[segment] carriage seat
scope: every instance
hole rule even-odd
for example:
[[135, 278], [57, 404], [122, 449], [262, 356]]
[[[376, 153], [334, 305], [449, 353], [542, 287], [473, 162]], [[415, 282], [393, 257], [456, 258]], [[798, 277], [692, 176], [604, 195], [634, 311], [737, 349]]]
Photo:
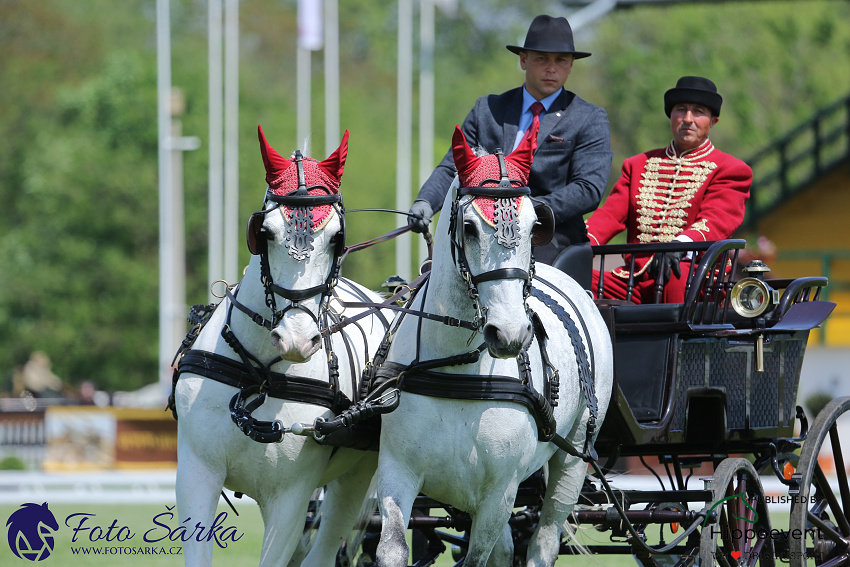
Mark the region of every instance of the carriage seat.
[[647, 304], [637, 305], [630, 302], [626, 304], [613, 306], [615, 323], [674, 323], [679, 321], [683, 307], [683, 303], [657, 304]]
[[635, 304], [630, 301], [607, 299], [599, 299], [594, 302], [600, 310], [610, 309], [613, 317], [613, 324], [654, 323], [674, 323], [679, 321], [683, 307], [683, 303], [655, 304]]
[[583, 289], [587, 290], [591, 289], [593, 262], [593, 253], [589, 243], [579, 243], [564, 248], [558, 255], [552, 263], [552, 266], [572, 277]]

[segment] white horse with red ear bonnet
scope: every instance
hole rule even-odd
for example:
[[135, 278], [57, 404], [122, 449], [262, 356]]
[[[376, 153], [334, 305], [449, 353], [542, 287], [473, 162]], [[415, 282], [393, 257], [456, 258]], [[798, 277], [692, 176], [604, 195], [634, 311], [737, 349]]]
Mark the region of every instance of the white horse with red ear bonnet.
[[546, 240], [526, 184], [538, 131], [536, 121], [529, 136], [509, 155], [474, 156], [458, 127], [453, 138], [453, 151], [459, 178], [446, 198], [436, 230], [431, 277], [410, 308], [462, 320], [460, 326], [448, 326], [430, 319], [406, 316], [395, 332], [382, 372], [399, 371], [400, 407], [383, 417], [377, 491], [383, 524], [377, 560], [381, 567], [406, 567], [409, 553], [404, 536], [414, 500], [419, 492], [471, 514], [472, 522], [465, 567], [512, 564], [512, 542], [508, 526], [519, 483], [548, 463], [548, 485], [540, 522], [528, 550], [528, 566], [555, 565], [560, 537], [581, 488], [588, 465], [547, 440], [556, 434], [579, 452], [585, 451], [604, 418], [612, 387], [613, 365], [610, 337], [595, 305], [575, 281], [552, 267], [533, 264], [532, 240]]
[[[350, 318], [362, 310], [341, 307], [339, 301], [380, 301], [379, 297], [361, 286], [339, 277], [339, 265], [344, 246], [344, 213], [338, 192], [347, 154], [347, 131], [338, 150], [321, 162], [296, 154], [293, 160], [281, 157], [268, 143], [260, 127], [258, 131], [268, 186], [262, 209], [250, 217], [247, 242], [253, 255], [241, 281], [216, 308], [189, 349], [180, 351], [173, 403], [178, 419], [177, 503], [180, 522], [212, 526], [222, 486], [252, 496], [260, 506], [265, 528], [260, 565], [285, 565], [290, 559], [303, 532], [310, 497], [315, 488], [337, 478], [328, 489], [339, 504], [323, 515], [323, 533], [331, 541], [320, 546], [329, 556], [317, 558], [318, 565], [331, 565], [337, 548], [351, 528], [375, 469], [376, 454], [344, 448], [335, 452], [307, 437], [292, 435], [289, 425], [330, 417], [356, 398], [360, 373], [385, 334], [385, 322], [374, 314], [360, 319], [355, 326], [333, 329], [341, 313]], [[184, 541], [185, 565], [211, 565], [212, 541]]]

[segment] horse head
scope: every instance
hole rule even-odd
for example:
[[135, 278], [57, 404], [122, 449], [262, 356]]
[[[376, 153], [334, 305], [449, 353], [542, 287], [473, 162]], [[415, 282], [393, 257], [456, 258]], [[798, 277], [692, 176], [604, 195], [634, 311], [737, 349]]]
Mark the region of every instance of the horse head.
[[[348, 130], [344, 134], [340, 147], [322, 162], [311, 159], [296, 151], [292, 159], [283, 158], [269, 144], [259, 126], [258, 133], [268, 186], [262, 210], [252, 214], [248, 229], [248, 245], [251, 252], [260, 258], [260, 278], [265, 289], [265, 302], [274, 312], [270, 339], [284, 360], [296, 363], [306, 362], [321, 346], [320, 319], [339, 274], [339, 266], [345, 243], [344, 209], [339, 189], [348, 149]], [[282, 297], [285, 306], [278, 305]]]
[[453, 262], [476, 311], [476, 319], [490, 353], [493, 357], [514, 358], [532, 339], [532, 328], [525, 300], [530, 292], [534, 269], [532, 246], [547, 242], [554, 225], [547, 223], [551, 213], [547, 205], [533, 203], [527, 183], [536, 143], [538, 124], [536, 120], [525, 138], [511, 154], [505, 156], [499, 151], [492, 155], [476, 156], [468, 145], [461, 129], [456, 127], [452, 147], [458, 175], [457, 186], [451, 196], [451, 209], [448, 231]]

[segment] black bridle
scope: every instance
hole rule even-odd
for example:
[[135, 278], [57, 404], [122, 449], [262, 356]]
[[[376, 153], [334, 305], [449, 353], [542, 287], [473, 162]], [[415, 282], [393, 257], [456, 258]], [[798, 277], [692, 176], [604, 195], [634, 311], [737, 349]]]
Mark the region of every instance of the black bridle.
[[[301, 153], [296, 151], [295, 156], [298, 178], [298, 188], [290, 194], [280, 196], [267, 189], [262, 210], [252, 214], [248, 223], [247, 238], [249, 250], [260, 259], [261, 282], [264, 288], [266, 306], [271, 310], [271, 318], [267, 319], [237, 300], [238, 288], [235, 294], [228, 288], [226, 293], [230, 306], [221, 335], [240, 358], [244, 366], [253, 377], [254, 385], [241, 389], [230, 402], [231, 418], [246, 435], [259, 442], [279, 442], [286, 431], [279, 422], [263, 422], [251, 417], [252, 412], [264, 402], [272, 385], [271, 367], [284, 359], [280, 356], [265, 364], [243, 346], [231, 329], [233, 306], [246, 315], [256, 324], [270, 331], [278, 325], [288, 311], [295, 309], [308, 313], [314, 321], [323, 340], [327, 358], [329, 387], [332, 394], [329, 406], [335, 413], [349, 404], [340, 390], [338, 359], [332, 348], [328, 319], [333, 318], [330, 313], [329, 303], [339, 279], [340, 266], [345, 250], [345, 216], [341, 195], [332, 193], [323, 185], [306, 186]], [[305, 260], [313, 249], [313, 207], [331, 205], [340, 218], [340, 231], [335, 235], [334, 258], [326, 278], [321, 284], [301, 289], [288, 289], [274, 282], [270, 267], [268, 248], [269, 233], [264, 227], [265, 215], [286, 205], [291, 211], [286, 240], [289, 255], [297, 260]], [[304, 300], [319, 296], [318, 315], [301, 304]], [[282, 310], [277, 309], [277, 295], [289, 302]], [[316, 188], [323, 189], [327, 194], [311, 195], [309, 191]], [[247, 398], [255, 393], [259, 396], [248, 403]], [[320, 399], [311, 394], [308, 399]], [[320, 390], [316, 394], [326, 393]]]
[[[288, 195], [277, 195], [269, 189], [266, 193], [263, 209], [252, 214], [249, 221], [247, 238], [249, 250], [260, 258], [261, 281], [265, 289], [266, 303], [272, 313], [272, 320], [267, 320], [238, 302], [233, 304], [258, 324], [270, 330], [277, 326], [287, 312], [292, 309], [302, 310], [311, 316], [321, 332], [323, 328], [317, 315], [301, 304], [304, 300], [320, 295], [320, 311], [325, 308], [339, 279], [340, 267], [344, 256], [346, 231], [344, 208], [341, 195], [332, 193], [323, 185], [306, 186], [301, 153], [296, 150], [294, 159], [298, 174], [298, 188]], [[321, 284], [303, 289], [288, 289], [274, 282], [270, 268], [267, 243], [269, 235], [264, 227], [265, 215], [285, 205], [292, 210], [286, 241], [289, 246], [288, 254], [298, 260], [306, 259], [313, 248], [312, 208], [330, 204], [340, 219], [340, 230], [335, 236], [334, 257], [326, 278]], [[287, 306], [278, 312], [276, 296], [281, 296], [290, 302]], [[323, 195], [311, 195], [309, 191], [316, 188], [328, 191]], [[270, 202], [275, 204], [269, 207]]]
[[[473, 324], [476, 329], [483, 327], [486, 322], [487, 308], [480, 305], [479, 298], [478, 285], [485, 282], [512, 279], [524, 280], [524, 302], [530, 294], [534, 272], [534, 257], [532, 252], [528, 270], [513, 267], [496, 269], [477, 274], [472, 274], [468, 262], [463, 234], [463, 218], [466, 207], [470, 206], [474, 198], [479, 196], [494, 198], [496, 202], [496, 210], [507, 217], [501, 220], [509, 234], [503, 235], [497, 227], [496, 239], [507, 248], [516, 247], [519, 243], [519, 238], [516, 233], [517, 211], [514, 198], [529, 196], [532, 191], [519, 180], [508, 178], [503, 152], [499, 148], [496, 152], [499, 161], [500, 179], [485, 179], [478, 186], [458, 188], [452, 204], [449, 228], [449, 236], [453, 261], [467, 287], [467, 292], [476, 312]], [[461, 199], [467, 195], [473, 198], [461, 204]], [[484, 187], [495, 182], [497, 186]]]

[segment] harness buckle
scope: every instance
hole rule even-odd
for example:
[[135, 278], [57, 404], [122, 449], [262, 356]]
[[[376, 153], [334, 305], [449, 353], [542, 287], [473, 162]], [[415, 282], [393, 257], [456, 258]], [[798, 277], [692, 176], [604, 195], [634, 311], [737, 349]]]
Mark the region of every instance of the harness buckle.
[[284, 436], [287, 431], [283, 424], [280, 420], [274, 420], [272, 424], [272, 432], [278, 432], [278, 431], [282, 432], [280, 438], [275, 443], [282, 443]]
[[462, 322], [458, 319], [447, 315], [445, 324], [449, 326], [456, 327], [460, 327]]

